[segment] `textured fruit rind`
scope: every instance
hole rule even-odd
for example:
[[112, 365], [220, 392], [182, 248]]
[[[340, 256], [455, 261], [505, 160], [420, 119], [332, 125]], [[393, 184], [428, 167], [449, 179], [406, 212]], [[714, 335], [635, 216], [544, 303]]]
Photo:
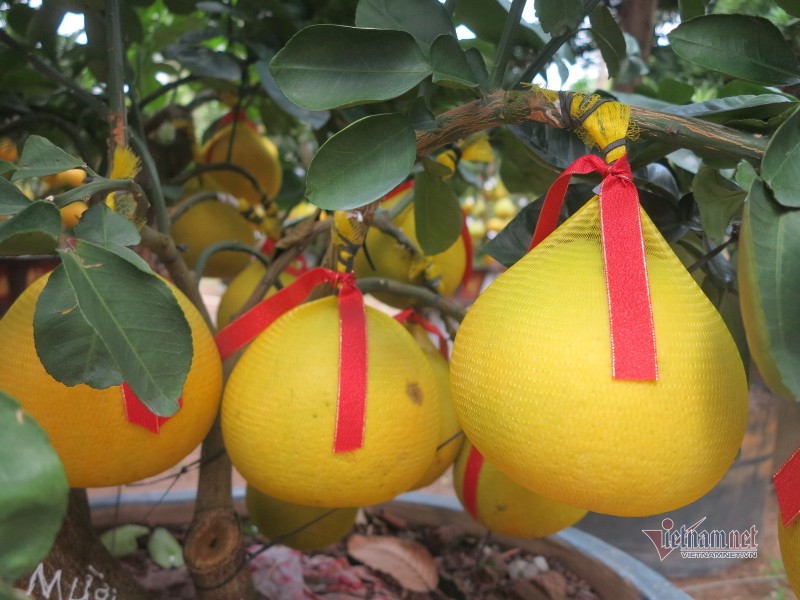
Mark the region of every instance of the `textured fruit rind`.
[[[473, 515], [481, 524], [492, 531], [521, 538], [544, 537], [573, 525], [585, 516], [586, 510], [550, 500], [523, 487], [511, 480], [489, 462], [484, 459], [479, 475], [477, 494], [477, 516]], [[454, 486], [459, 499], [464, 505], [464, 478], [471, 447], [470, 441], [465, 441], [454, 466]]]
[[785, 527], [780, 522], [779, 516], [778, 531], [778, 537], [782, 560], [789, 584], [797, 596], [800, 596], [800, 519], [797, 519]]
[[608, 311], [599, 234], [597, 201], [591, 201], [554, 233], [502, 275], [476, 300], [458, 331], [451, 359], [451, 385], [456, 411], [465, 433], [488, 460], [523, 486], [548, 497], [593, 511], [622, 516], [644, 516], [677, 509], [704, 495], [721, 479], [737, 454], [746, 426], [748, 389], [739, 354], [723, 320], [642, 211], [659, 369], [659, 381], [621, 381], [612, 379]]
[[15, 397], [49, 434], [52, 443], [63, 462], [71, 487], [101, 487], [125, 484], [155, 475], [176, 464], [198, 446], [209, 430], [218, 410], [222, 386], [222, 366], [215, 342], [202, 317], [186, 297], [169, 283], [191, 327], [194, 354], [182, 396], [182, 408], [162, 425], [158, 435], [127, 421], [120, 386], [98, 390], [82, 384], [69, 387], [53, 379], [45, 370], [36, 353], [33, 334], [33, 317], [35, 304], [49, 276], [44, 276], [27, 288], [0, 321], [0, 338], [9, 351], [0, 363], [0, 388]]
[[737, 279], [741, 314], [750, 355], [758, 368], [759, 373], [766, 384], [773, 393], [788, 399], [794, 397], [783, 383], [780, 373], [770, 351], [771, 344], [765, 317], [761, 305], [758, 282], [758, 274], [755, 266], [754, 251], [749, 206], [745, 206], [740, 230]]
[[408, 332], [391, 317], [366, 306], [368, 340], [366, 418], [364, 445], [360, 450], [333, 454], [339, 370], [339, 314], [336, 297], [329, 297], [291, 309], [261, 333], [243, 354], [226, 385], [221, 412], [223, 436], [232, 462], [250, 485], [269, 495], [285, 501], [312, 506], [342, 507], [363, 506], [386, 501], [415, 485], [433, 459], [438, 439], [440, 413], [436, 384], [430, 365]]
[[[332, 509], [321, 507], [312, 507], [285, 502], [263, 494], [251, 486], [246, 487], [246, 505], [250, 518], [264, 536], [283, 545], [303, 551], [319, 549], [337, 542], [351, 531], [359, 508], [348, 508]], [[286, 536], [297, 529], [301, 530]]]

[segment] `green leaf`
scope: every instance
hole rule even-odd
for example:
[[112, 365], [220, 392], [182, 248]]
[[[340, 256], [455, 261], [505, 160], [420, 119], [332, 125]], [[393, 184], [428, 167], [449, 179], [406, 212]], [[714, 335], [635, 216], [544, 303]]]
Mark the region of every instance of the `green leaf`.
[[589, 14], [592, 37], [599, 49], [606, 65], [610, 77], [616, 77], [619, 71], [620, 64], [626, 55], [626, 41], [622, 31], [608, 8], [602, 4]]
[[411, 104], [406, 115], [412, 127], [416, 130], [430, 130], [434, 129], [438, 126], [434, 116], [427, 106], [424, 97], [417, 97]]
[[291, 116], [306, 122], [314, 129], [318, 129], [324, 125], [330, 118], [330, 111], [309, 111], [301, 108], [289, 100], [280, 88], [270, 72], [268, 61], [257, 61], [256, 68], [262, 87], [279, 108]]
[[791, 49], [776, 26], [765, 18], [735, 14], [715, 14], [697, 17], [680, 25], [667, 36], [673, 49], [680, 57], [703, 67], [734, 77], [768, 85], [792, 85], [800, 82], [797, 62]]
[[0, 478], [3, 484], [0, 488], [0, 547], [0, 579], [13, 580], [27, 575], [48, 553], [61, 526], [67, 507], [68, 483], [61, 461], [51, 445], [47, 433], [19, 405], [12, 397], [0, 391]]
[[463, 224], [463, 218], [457, 196], [451, 187], [440, 177], [423, 170], [415, 175], [414, 199], [415, 234], [424, 254], [430, 256], [438, 254], [446, 250], [456, 242], [460, 235]]
[[26, 178], [43, 176], [58, 173], [83, 166], [83, 161], [68, 154], [45, 138], [37, 135], [30, 135], [26, 141], [17, 164], [17, 170], [11, 175], [11, 182]]
[[149, 528], [138, 524], [126, 524], [103, 532], [100, 536], [100, 541], [114, 558], [122, 558], [132, 555], [138, 548], [138, 539], [150, 532]]
[[51, 274], [36, 304], [34, 315], [34, 338], [37, 354], [47, 372], [55, 379], [68, 386], [84, 383], [98, 390], [121, 384], [124, 380], [106, 345], [95, 329], [87, 322], [78, 306], [78, 299], [67, 278], [63, 265], [59, 265]]
[[690, 102], [694, 94], [695, 90], [693, 86], [671, 78], [663, 78], [658, 83], [658, 97], [670, 103], [682, 105]]
[[60, 208], [77, 201], [82, 201], [86, 202], [95, 194], [102, 192], [106, 192], [110, 193], [115, 191], [130, 190], [132, 186], [131, 180], [125, 179], [109, 179], [101, 177], [95, 177], [88, 183], [64, 192], [53, 197], [53, 203]]
[[121, 372], [125, 381], [155, 415], [170, 416], [178, 410], [178, 402], [192, 359], [192, 338], [188, 323], [174, 295], [165, 282], [102, 246], [78, 239], [74, 250], [61, 251], [65, 272], [78, 300], [78, 306], [84, 317], [98, 333]]
[[404, 31], [412, 35], [424, 53], [428, 54], [435, 39], [441, 35], [447, 35], [455, 38], [456, 33], [452, 22], [443, 5], [436, 0], [406, 0], [399, 2], [392, 0], [359, 0], [356, 11], [355, 22], [356, 27], [386, 29]]
[[679, 9], [682, 23], [690, 19], [701, 16], [705, 14], [705, 0], [678, 0]]
[[240, 82], [242, 75], [242, 70], [236, 58], [223, 52], [216, 52], [202, 45], [180, 43], [164, 49], [163, 53], [166, 58], [177, 62], [196, 76], [223, 80], [233, 82]]
[[700, 221], [707, 235], [717, 246], [724, 241], [731, 220], [741, 215], [746, 194], [739, 186], [721, 175], [717, 170], [704, 166], [698, 172], [693, 179], [692, 186], [695, 200], [699, 209]]
[[753, 182], [759, 177], [754, 167], [750, 163], [745, 160], [741, 160], [737, 166], [734, 177], [735, 180], [742, 190], [749, 192]]
[[13, 215], [18, 213], [30, 205], [32, 203], [19, 188], [0, 175], [0, 215]]
[[794, 208], [800, 208], [800, 190], [797, 185], [800, 180], [800, 111], [796, 110], [777, 130], [768, 144], [762, 163], [762, 177], [772, 191], [776, 201], [783, 206]]
[[52, 203], [44, 201], [34, 201], [9, 220], [0, 222], [0, 256], [34, 254], [51, 254], [55, 249], [61, 229], [61, 219], [60, 212]]
[[433, 71], [433, 83], [448, 87], [474, 88], [478, 86], [471, 67], [456, 38], [449, 35], [442, 35], [435, 40], [430, 49], [430, 58]]
[[12, 162], [4, 160], [0, 160], [0, 175], [4, 175], [16, 169], [16, 164]]
[[308, 110], [321, 110], [394, 98], [406, 92], [431, 74], [431, 67], [412, 36], [405, 32], [375, 29], [362, 29], [344, 26], [323, 24], [310, 26], [298, 32], [270, 62], [271, 73], [282, 90], [292, 102]]
[[796, 17], [800, 17], [800, 0], [776, 0], [778, 6], [788, 13], [790, 15]]
[[150, 557], [156, 564], [165, 569], [173, 569], [183, 567], [185, 564], [183, 554], [183, 550], [180, 544], [168, 530], [162, 527], [158, 527], [151, 533], [147, 546], [148, 552]]
[[[800, 235], [800, 210], [783, 208], [770, 197], [769, 188], [760, 180], [754, 180], [744, 212], [740, 239], [739, 290], [751, 353], [765, 379], [775, 393], [788, 394], [800, 399], [800, 313], [797, 309], [797, 300], [800, 296]], [[755, 322], [746, 318], [750, 314], [755, 314]]]
[[482, 88], [487, 84], [488, 78], [488, 71], [482, 53], [476, 48], [472, 47], [465, 50], [465, 55], [468, 62], [473, 73], [473, 79], [478, 82], [479, 86]]
[[529, 194], [534, 197], [538, 197], [546, 192], [561, 172], [560, 170], [550, 165], [526, 147], [517, 137], [507, 130], [501, 130], [499, 134], [502, 145], [500, 172], [501, 179], [511, 193]]
[[562, 129], [556, 129], [540, 123], [527, 123], [523, 125], [511, 126], [511, 130], [524, 145], [546, 163], [560, 170], [565, 169], [575, 160], [586, 153], [586, 147], [575, 134]]
[[[457, 22], [463, 24], [476, 34], [479, 39], [496, 44], [501, 37], [511, 4], [509, 0], [459, 0], [456, 5], [455, 18]], [[545, 44], [545, 40], [540, 28], [522, 19], [514, 37], [515, 43], [523, 44], [535, 51], [541, 50]]]
[[484, 251], [506, 267], [510, 267], [526, 254], [530, 245], [543, 202], [542, 198], [523, 207], [515, 217], [489, 242], [484, 247]]
[[416, 155], [416, 140], [414, 131], [403, 117], [397, 114], [380, 114], [366, 117], [355, 122], [339, 132], [322, 145], [312, 161], [307, 174], [306, 187], [308, 200], [323, 209], [349, 209], [362, 206], [383, 196], [404, 180], [413, 167]]
[[561, 35], [574, 28], [579, 24], [583, 17], [583, 3], [579, 0], [536, 0], [535, 5], [535, 15], [540, 22], [544, 31], [554, 37]]
[[96, 243], [107, 248], [112, 245], [125, 246], [132, 246], [140, 243], [141, 237], [135, 225], [109, 208], [105, 203], [99, 203], [89, 208], [83, 215], [81, 219], [74, 229], [76, 236], [87, 241]]
[[745, 372], [748, 373], [751, 359], [739, 303], [739, 298], [735, 290], [729, 289], [722, 290], [720, 301], [716, 305], [718, 310], [734, 340], [745, 368]]

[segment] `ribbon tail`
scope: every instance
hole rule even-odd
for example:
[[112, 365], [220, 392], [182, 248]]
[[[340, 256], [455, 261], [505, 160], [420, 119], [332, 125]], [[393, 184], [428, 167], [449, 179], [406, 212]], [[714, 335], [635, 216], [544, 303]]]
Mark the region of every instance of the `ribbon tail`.
[[473, 518], [478, 519], [478, 500], [477, 500], [479, 480], [484, 461], [483, 455], [473, 446], [471, 445], [463, 478], [463, 500], [464, 506]]
[[[126, 414], [126, 419], [131, 423], [144, 428], [153, 433], [158, 434], [162, 425], [172, 417], [162, 417], [155, 414], [146, 406], [132, 389], [128, 383], [124, 382], [120, 386], [124, 409]], [[179, 406], [182, 407], [182, 395], [178, 400]]]
[[782, 523], [784, 527], [788, 526], [800, 516], [800, 447], [780, 468], [773, 476], [773, 480], [775, 487]]

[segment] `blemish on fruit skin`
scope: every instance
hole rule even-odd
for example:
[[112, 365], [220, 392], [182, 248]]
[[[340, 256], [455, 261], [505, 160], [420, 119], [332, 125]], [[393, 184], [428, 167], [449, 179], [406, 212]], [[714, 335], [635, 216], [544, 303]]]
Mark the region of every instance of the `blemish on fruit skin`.
[[22, 425], [24, 421], [24, 413], [22, 409], [17, 409], [15, 414], [16, 418], [16, 419], [20, 425]]
[[416, 382], [408, 382], [406, 388], [406, 393], [411, 400], [415, 405], [422, 405], [424, 396], [419, 386]]

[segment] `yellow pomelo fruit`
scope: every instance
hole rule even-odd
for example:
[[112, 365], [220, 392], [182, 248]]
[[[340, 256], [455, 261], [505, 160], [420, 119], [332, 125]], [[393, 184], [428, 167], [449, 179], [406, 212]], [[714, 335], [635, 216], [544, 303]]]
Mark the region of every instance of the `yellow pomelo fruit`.
[[252, 342], [233, 370], [225, 389], [221, 414], [224, 439], [231, 460], [248, 483], [264, 493], [285, 501], [312, 506], [341, 507], [363, 506], [387, 501], [416, 483], [432, 461], [438, 441], [440, 413], [436, 381], [425, 356], [405, 329], [390, 317], [367, 306], [367, 385], [365, 434], [363, 448], [345, 453], [333, 453], [339, 374], [339, 311], [336, 297], [329, 297], [296, 307], [279, 318]]
[[358, 508], [345, 508], [333, 509], [321, 507], [314, 507], [282, 501], [262, 493], [248, 485], [246, 489], [246, 505], [250, 518], [264, 536], [274, 542], [303, 551], [320, 549], [337, 542], [350, 532], [354, 524]]
[[[241, 167], [254, 176], [263, 192], [271, 199], [276, 198], [282, 183], [282, 169], [277, 148], [273, 142], [255, 131], [253, 123], [241, 119], [234, 127], [234, 123], [227, 123], [214, 134], [200, 150], [200, 164], [216, 164], [229, 162]], [[244, 198], [253, 205], [259, 205], [261, 199], [258, 193], [247, 179], [240, 174], [232, 171], [214, 171], [209, 174], [211, 179], [215, 180], [222, 189], [239, 198]]]
[[0, 364], [0, 388], [17, 399], [47, 432], [63, 463], [71, 487], [99, 487], [120, 485], [155, 475], [175, 465], [198, 445], [209, 430], [218, 410], [222, 385], [221, 361], [213, 338], [200, 314], [181, 292], [168, 283], [185, 314], [191, 328], [194, 354], [182, 395], [182, 408], [164, 423], [157, 434], [127, 421], [120, 386], [100, 390], [81, 384], [69, 387], [53, 379], [45, 370], [36, 353], [33, 334], [33, 317], [36, 302], [49, 276], [44, 276], [35, 281], [17, 300], [0, 321], [0, 338], [8, 351]]
[[[230, 323], [234, 314], [238, 313], [247, 301], [266, 272], [265, 268], [260, 261], [254, 260], [232, 280], [221, 298], [217, 314], [217, 327], [221, 328]], [[285, 286], [293, 282], [297, 278], [285, 272], [278, 277], [281, 284]], [[263, 298], [265, 298], [276, 292], [274, 285]]]
[[87, 175], [84, 170], [75, 168], [55, 174], [42, 177], [42, 182], [46, 184], [49, 190], [53, 190], [65, 188], [71, 189], [82, 185]]
[[[380, 231], [376, 227], [371, 227], [364, 242], [373, 265], [367, 260], [363, 247], [355, 256], [353, 271], [358, 278], [373, 277], [384, 277], [404, 283], [420, 285], [424, 282], [424, 273], [419, 267], [411, 253], [393, 237]], [[443, 296], [448, 297], [455, 292], [462, 280], [467, 269], [468, 251], [466, 245], [468, 237], [462, 235], [446, 250], [432, 257], [442, 274], [440, 291]], [[414, 209], [412, 204], [405, 208], [394, 220], [395, 225], [400, 228], [419, 251], [419, 243], [416, 238]], [[374, 294], [378, 299], [393, 306], [406, 307], [410, 303], [390, 294]], [[389, 210], [411, 192], [405, 191], [383, 203], [382, 208]]]
[[412, 324], [407, 327], [417, 341], [431, 365], [438, 385], [438, 393], [441, 415], [441, 419], [438, 440], [437, 451], [433, 460], [425, 473], [412, 489], [418, 489], [429, 485], [438, 479], [453, 463], [457, 457], [463, 441], [463, 436], [458, 435], [461, 430], [453, 407], [450, 390], [449, 363], [431, 341], [426, 331], [419, 325]]
[[503, 220], [509, 220], [515, 216], [519, 209], [510, 197], [506, 196], [495, 201], [492, 206], [492, 213], [494, 217]]
[[721, 318], [642, 210], [642, 217], [656, 341], [659, 374], [658, 381], [612, 380], [609, 319], [598, 224], [598, 206], [596, 198], [491, 284], [469, 310], [457, 334], [451, 359], [451, 386], [456, 412], [467, 437], [489, 461], [518, 483], [541, 495], [595, 512], [624, 516], [644, 516], [677, 509], [701, 497], [721, 479], [737, 454], [746, 426], [748, 390], [744, 371], [736, 346]]
[[88, 207], [85, 202], [78, 201], [69, 204], [60, 209], [62, 225], [67, 228], [73, 228], [79, 221], [84, 212], [88, 209]]
[[16, 145], [11, 139], [5, 137], [0, 139], [0, 160], [16, 163], [19, 157]]
[[[587, 514], [586, 510], [548, 499], [521, 486], [510, 479], [484, 458], [479, 472], [475, 506], [477, 514], [470, 513], [472, 517], [491, 531], [522, 538], [542, 537], [550, 535], [576, 523]], [[472, 445], [467, 439], [463, 445], [454, 465], [454, 488], [461, 503], [466, 507], [464, 483], [467, 466]]]
[[750, 354], [757, 367], [762, 379], [773, 393], [787, 399], [792, 399], [793, 395], [786, 386], [770, 349], [772, 344], [761, 302], [758, 286], [758, 275], [755, 264], [753, 241], [749, 207], [745, 206], [739, 235], [737, 277], [741, 315]]
[[[255, 229], [236, 209], [226, 203], [214, 200], [206, 200], [198, 203], [190, 208], [172, 223], [171, 231], [174, 241], [187, 247], [183, 257], [187, 265], [193, 269], [203, 251], [213, 244], [225, 241], [235, 241], [255, 248], [257, 241]], [[206, 264], [202, 275], [210, 277], [230, 278], [235, 276], [245, 268], [251, 260], [251, 256], [245, 252], [223, 251], [214, 254]]]
[[787, 526], [784, 527], [778, 515], [778, 537], [782, 560], [789, 584], [797, 596], [800, 596], [800, 519], [796, 519]]

